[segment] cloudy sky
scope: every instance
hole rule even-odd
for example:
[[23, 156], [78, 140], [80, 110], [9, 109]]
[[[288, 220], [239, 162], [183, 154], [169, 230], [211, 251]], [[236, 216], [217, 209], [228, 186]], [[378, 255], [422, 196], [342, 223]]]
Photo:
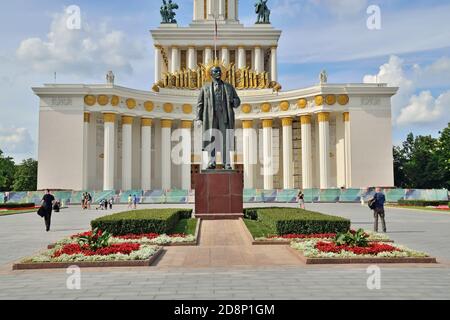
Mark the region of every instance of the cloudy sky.
[[[283, 31], [279, 49], [280, 81], [285, 89], [305, 87], [316, 83], [320, 70], [327, 69], [330, 83], [384, 82], [401, 88], [393, 103], [394, 144], [400, 143], [408, 133], [436, 135], [450, 120], [450, 1], [444, 0], [269, 0], [273, 25]], [[58, 83], [102, 83], [107, 70], [114, 70], [119, 85], [146, 90], [150, 89], [153, 79], [153, 51], [149, 30], [158, 26], [160, 0], [70, 0], [15, 0], [2, 3], [0, 16], [0, 149], [17, 160], [37, 156], [38, 100], [31, 91], [31, 87], [54, 82], [55, 71]], [[66, 8], [74, 4], [81, 8], [81, 30], [71, 30], [66, 27]], [[253, 4], [255, 0], [239, 0], [240, 21], [246, 25], [254, 24]], [[180, 6], [177, 17], [179, 25], [187, 25], [192, 18], [192, 0], [175, 0]], [[381, 10], [381, 30], [367, 29], [368, 7], [377, 4]]]

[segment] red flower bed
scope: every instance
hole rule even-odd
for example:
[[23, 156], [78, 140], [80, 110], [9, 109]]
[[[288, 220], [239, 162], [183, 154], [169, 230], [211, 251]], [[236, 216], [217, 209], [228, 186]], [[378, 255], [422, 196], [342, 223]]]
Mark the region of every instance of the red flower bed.
[[375, 255], [382, 252], [387, 252], [400, 251], [400, 250], [390, 245], [382, 243], [371, 243], [366, 247], [353, 247], [346, 245], [336, 245], [335, 243], [325, 242], [318, 242], [315, 247], [317, 249], [323, 252], [330, 253], [328, 252], [336, 253], [340, 253], [342, 250], [352, 252], [358, 255]]
[[279, 236], [272, 236], [268, 238], [270, 239], [276, 238], [291, 239], [302, 239], [323, 238], [321, 239], [328, 238], [333, 238], [337, 235], [334, 233], [326, 233], [322, 234], [308, 234], [310, 235], [302, 234], [291, 234]]
[[107, 247], [95, 250], [91, 250], [88, 245], [81, 246], [78, 244], [66, 244], [63, 248], [59, 250], [54, 253], [53, 258], [56, 258], [60, 256], [65, 254], [69, 255], [80, 254], [87, 256], [99, 255], [104, 256], [121, 253], [122, 254], [128, 255], [134, 251], [140, 250], [140, 244], [128, 243], [123, 244], [113, 244]]

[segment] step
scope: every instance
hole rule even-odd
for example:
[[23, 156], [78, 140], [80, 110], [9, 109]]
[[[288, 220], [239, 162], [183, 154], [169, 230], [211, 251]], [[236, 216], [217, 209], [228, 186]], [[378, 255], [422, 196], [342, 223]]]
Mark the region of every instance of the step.
[[237, 219], [242, 218], [245, 216], [242, 214], [231, 213], [229, 214], [224, 213], [221, 213], [217, 214], [195, 214], [195, 217], [204, 220], [239, 220]]

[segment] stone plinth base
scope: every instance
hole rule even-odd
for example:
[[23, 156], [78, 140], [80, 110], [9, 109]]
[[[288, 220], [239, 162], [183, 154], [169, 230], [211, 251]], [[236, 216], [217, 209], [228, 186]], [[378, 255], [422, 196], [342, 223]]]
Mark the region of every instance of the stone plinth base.
[[243, 174], [235, 171], [217, 170], [207, 170], [195, 175], [195, 217], [203, 219], [237, 219], [243, 216]]

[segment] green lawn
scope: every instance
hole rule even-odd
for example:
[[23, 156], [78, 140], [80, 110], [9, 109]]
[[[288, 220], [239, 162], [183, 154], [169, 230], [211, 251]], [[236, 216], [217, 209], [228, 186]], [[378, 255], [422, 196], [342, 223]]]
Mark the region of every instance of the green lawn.
[[196, 219], [181, 219], [171, 233], [174, 234], [180, 234], [195, 235], [196, 228], [198, 220]]
[[444, 210], [440, 209], [430, 208], [419, 206], [404, 206], [392, 205], [388, 205], [387, 207], [400, 209], [419, 210], [430, 211], [435, 212], [446, 213], [450, 213], [450, 210]]
[[250, 232], [254, 238], [262, 237], [266, 237], [272, 235], [276, 235], [276, 231], [272, 228], [271, 227], [260, 222], [255, 220], [245, 219], [244, 218], [244, 222]]
[[0, 211], [0, 216], [6, 216], [18, 214], [22, 214], [26, 213], [37, 212], [37, 209], [29, 209], [27, 210], [14, 210], [4, 211]]

